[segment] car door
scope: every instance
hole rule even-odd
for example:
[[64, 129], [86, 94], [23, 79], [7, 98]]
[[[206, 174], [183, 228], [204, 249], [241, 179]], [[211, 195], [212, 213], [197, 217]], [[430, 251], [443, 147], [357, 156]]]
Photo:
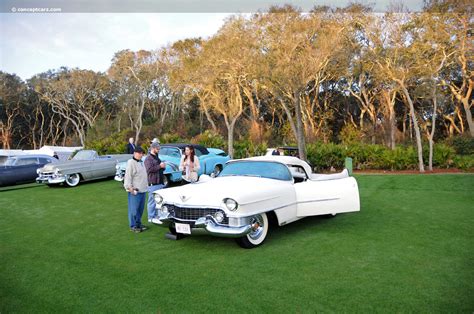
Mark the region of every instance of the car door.
[[294, 185], [295, 189], [297, 204], [297, 216], [300, 217], [351, 212], [360, 210], [359, 196], [357, 184], [354, 178], [349, 177], [331, 180], [314, 180], [306, 176], [306, 178], [296, 180]]
[[118, 160], [112, 157], [111, 157], [103, 160], [103, 164], [101, 166], [102, 172], [102, 176], [105, 177], [113, 177], [115, 174], [115, 168], [117, 161]]
[[12, 164], [11, 160], [10, 160], [7, 165], [2, 166], [0, 169], [0, 186], [12, 185], [16, 183], [16, 172], [14, 164]]
[[17, 159], [16, 165], [13, 169], [14, 169], [15, 183], [19, 184], [20, 183], [33, 182], [37, 176], [36, 170], [38, 167], [38, 157], [25, 157]]
[[109, 177], [115, 174], [115, 168], [116, 160], [107, 156], [99, 156], [101, 157], [96, 157], [91, 163], [91, 167], [92, 173], [94, 178], [102, 178]]
[[82, 160], [80, 166], [78, 166], [77, 165], [76, 170], [73, 171], [79, 173], [84, 180], [90, 180], [94, 178], [95, 177], [94, 172], [92, 166], [93, 161], [91, 160], [84, 160], [83, 162]]
[[81, 168], [80, 172], [82, 176], [85, 180], [90, 180], [98, 178], [103, 177], [102, 172], [102, 161], [94, 151], [90, 151], [89, 154], [90, 154], [83, 164], [80, 168]]

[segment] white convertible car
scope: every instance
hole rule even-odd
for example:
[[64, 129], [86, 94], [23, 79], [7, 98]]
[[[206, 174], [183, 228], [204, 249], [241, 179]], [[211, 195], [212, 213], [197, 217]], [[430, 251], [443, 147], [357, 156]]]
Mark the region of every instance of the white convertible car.
[[154, 192], [161, 225], [169, 228], [171, 233], [177, 236], [202, 233], [218, 236], [235, 238], [240, 246], [246, 248], [253, 248], [263, 243], [269, 231], [269, 221], [274, 220], [281, 226], [308, 216], [325, 215], [359, 211], [360, 207], [358, 186], [355, 178], [349, 176], [347, 170], [334, 174], [314, 174], [307, 163], [295, 157], [281, 156], [262, 156], [230, 161], [215, 179], [205, 175], [201, 176], [200, 182]]

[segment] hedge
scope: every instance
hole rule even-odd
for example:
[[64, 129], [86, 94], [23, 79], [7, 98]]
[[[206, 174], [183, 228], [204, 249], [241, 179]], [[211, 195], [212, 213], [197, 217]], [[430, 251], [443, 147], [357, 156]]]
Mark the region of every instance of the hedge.
[[[344, 168], [344, 161], [347, 156], [353, 158], [353, 165], [354, 169], [363, 170], [369, 169], [392, 170], [401, 170], [418, 169], [418, 157], [417, 150], [412, 146], [399, 146], [392, 150], [384, 146], [380, 145], [361, 144], [361, 143], [345, 145], [343, 144], [330, 144], [317, 143], [308, 145], [308, 159], [317, 171], [325, 171], [332, 167], [339, 169]], [[435, 144], [433, 152], [433, 167], [440, 168], [457, 168], [463, 170], [469, 170], [474, 169], [474, 155], [456, 155], [456, 149], [446, 144]], [[428, 166], [429, 150], [427, 145], [423, 147], [424, 166]]]
[[[314, 167], [315, 171], [326, 171], [332, 168], [343, 169], [345, 157], [351, 157], [353, 161], [353, 167], [357, 170], [377, 169], [384, 170], [418, 170], [418, 160], [416, 148], [412, 146], [397, 146], [393, 151], [386, 146], [358, 143], [337, 144], [316, 142], [307, 145], [307, 157], [310, 164]], [[474, 151], [472, 147], [474, 140], [462, 138], [448, 142], [435, 144], [433, 154], [433, 166], [437, 168], [457, 168], [463, 170], [474, 170]], [[160, 138], [161, 143], [186, 142], [227, 150], [227, 140], [219, 134], [212, 131], [206, 131], [190, 140], [183, 139], [174, 134], [163, 134]], [[109, 137], [87, 143], [87, 147], [97, 150], [100, 154], [113, 153], [122, 153], [125, 147], [126, 132], [120, 132]], [[234, 159], [243, 158], [253, 156], [264, 155], [267, 149], [266, 143], [256, 144], [248, 139], [234, 141]], [[424, 164], [428, 166], [428, 145], [424, 145], [423, 150]], [[144, 144], [144, 149], [149, 145]]]

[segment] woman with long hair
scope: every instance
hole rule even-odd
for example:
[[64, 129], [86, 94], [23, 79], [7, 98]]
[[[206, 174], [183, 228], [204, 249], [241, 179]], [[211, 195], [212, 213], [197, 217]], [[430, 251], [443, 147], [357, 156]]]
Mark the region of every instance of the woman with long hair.
[[198, 181], [198, 172], [200, 168], [199, 158], [195, 154], [195, 148], [191, 145], [186, 145], [184, 154], [181, 158], [179, 169], [182, 173], [182, 176], [185, 181], [190, 183]]

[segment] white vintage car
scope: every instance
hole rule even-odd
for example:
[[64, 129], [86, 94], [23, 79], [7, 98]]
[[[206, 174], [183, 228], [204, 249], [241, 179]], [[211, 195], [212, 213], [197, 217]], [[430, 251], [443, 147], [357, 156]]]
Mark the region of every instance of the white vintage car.
[[169, 228], [171, 233], [177, 236], [202, 233], [218, 236], [235, 238], [241, 247], [251, 248], [261, 245], [267, 236], [271, 219], [281, 226], [308, 216], [325, 215], [360, 211], [360, 207], [358, 186], [355, 178], [349, 176], [347, 170], [334, 174], [314, 174], [307, 163], [295, 157], [283, 156], [262, 156], [230, 161], [215, 179], [205, 175], [201, 176], [200, 182], [154, 192], [161, 225]]

